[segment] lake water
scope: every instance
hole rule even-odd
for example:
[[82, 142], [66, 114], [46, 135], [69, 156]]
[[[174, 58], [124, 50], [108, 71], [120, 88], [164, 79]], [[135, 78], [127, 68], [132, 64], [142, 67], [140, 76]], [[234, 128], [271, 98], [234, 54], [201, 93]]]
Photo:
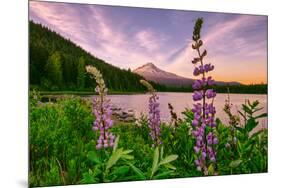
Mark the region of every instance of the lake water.
[[[178, 117], [182, 118], [184, 116], [180, 113], [186, 108], [192, 108], [193, 101], [192, 100], [192, 93], [186, 93], [164, 92], [158, 92], [159, 99], [160, 105], [160, 110], [161, 120], [164, 121], [169, 122], [170, 118], [170, 115], [168, 107], [168, 103], [172, 104], [176, 113], [177, 113]], [[132, 95], [109, 95], [112, 105], [119, 107], [123, 109], [133, 109], [137, 117], [139, 117], [141, 113], [148, 114], [148, 102], [149, 94], [136, 94]], [[234, 113], [241, 109], [241, 106], [247, 98], [251, 101], [258, 100], [260, 103], [260, 107], [264, 107], [258, 114], [262, 113], [267, 112], [267, 95], [251, 94], [229, 94], [231, 102], [233, 104], [232, 111]], [[228, 96], [228, 94], [217, 94], [214, 103], [217, 112], [216, 117], [220, 118], [224, 123], [228, 123], [228, 119], [223, 109], [225, 102]], [[260, 121], [260, 126], [267, 127], [267, 118], [262, 118]]]

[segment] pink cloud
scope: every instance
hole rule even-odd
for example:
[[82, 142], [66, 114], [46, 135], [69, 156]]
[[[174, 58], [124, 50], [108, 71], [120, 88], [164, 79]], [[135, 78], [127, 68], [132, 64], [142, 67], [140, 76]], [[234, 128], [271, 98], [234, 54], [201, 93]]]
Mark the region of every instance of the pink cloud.
[[[82, 23], [86, 20], [79, 20], [79, 12], [77, 10], [66, 4], [59, 4], [30, 1], [30, 11], [46, 23], [52, 28], [63, 35], [64, 37], [69, 38], [79, 45], [87, 51], [121, 68], [136, 68], [149, 61], [156, 62], [164, 61], [160, 51], [159, 45], [165, 39], [162, 37], [158, 38], [156, 34], [148, 30], [139, 31], [134, 38], [130, 38], [118, 30], [111, 20], [107, 18], [106, 14], [102, 9], [92, 6], [88, 7], [87, 17], [91, 20], [87, 27]], [[92, 38], [88, 38], [85, 32], [91, 33]], [[153, 56], [143, 50], [143, 48], [153, 53]]]
[[[205, 60], [208, 62], [212, 62], [219, 68], [215, 70], [221, 74], [225, 72], [231, 72], [235, 75], [239, 75], [241, 69], [243, 64], [249, 66], [253, 65], [258, 64], [258, 69], [252, 71], [254, 74], [249, 74], [248, 79], [254, 79], [255, 74], [261, 74], [266, 78], [266, 49], [260, 48], [256, 49], [258, 44], [249, 44], [246, 38], [242, 38], [237, 36], [238, 30], [251, 24], [256, 24], [257, 22], [256, 18], [252, 16], [241, 16], [236, 19], [226, 22], [216, 24], [207, 31], [205, 32], [208, 34], [201, 36], [204, 42], [204, 46], [207, 50], [209, 54]], [[166, 66], [166, 70], [169, 70], [178, 74], [182, 76], [189, 77], [193, 77], [192, 72], [193, 66], [187, 66], [186, 64], [190, 63], [193, 58], [197, 55], [191, 47], [192, 42], [188, 42], [186, 47], [178, 56], [174, 58], [173, 62]], [[229, 50], [227, 54], [221, 53], [217, 53], [217, 51], [224, 51]], [[237, 57], [234, 58], [234, 55], [228, 55], [231, 53], [236, 53]], [[233, 80], [238, 79], [234, 75]], [[242, 82], [246, 80], [245, 78], [241, 79]], [[244, 77], [247, 77], [245, 74]]]

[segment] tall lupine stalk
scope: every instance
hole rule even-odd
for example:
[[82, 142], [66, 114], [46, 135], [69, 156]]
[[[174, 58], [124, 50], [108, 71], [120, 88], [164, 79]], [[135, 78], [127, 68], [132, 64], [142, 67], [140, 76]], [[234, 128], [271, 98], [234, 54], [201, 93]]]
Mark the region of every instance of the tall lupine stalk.
[[214, 69], [214, 65], [209, 64], [204, 64], [203, 59], [207, 55], [207, 51], [205, 49], [202, 53], [201, 49], [203, 42], [201, 39], [200, 33], [203, 22], [203, 18], [198, 18], [195, 24], [193, 34], [193, 41], [192, 48], [197, 52], [198, 56], [193, 59], [192, 63], [195, 67], [193, 72], [194, 76], [200, 76], [200, 79], [195, 80], [192, 86], [194, 90], [193, 96], [193, 100], [196, 102], [192, 110], [194, 114], [194, 118], [192, 122], [192, 126], [194, 127], [192, 134], [196, 139], [194, 150], [197, 155], [197, 159], [195, 161], [196, 167], [197, 165], [197, 170], [202, 171], [206, 175], [211, 174], [210, 169], [214, 169], [214, 165], [211, 165], [216, 162], [216, 154], [215, 145], [218, 144], [218, 140], [214, 132], [215, 126], [216, 128], [215, 115], [216, 111], [213, 103], [216, 92], [210, 87], [215, 84], [211, 76], [207, 77], [207, 73]]
[[93, 113], [96, 118], [93, 124], [93, 130], [95, 131], [99, 131], [99, 138], [97, 142], [96, 148], [99, 149], [103, 148], [112, 147], [114, 146], [115, 136], [108, 130], [113, 126], [113, 122], [111, 118], [112, 110], [111, 112], [110, 100], [106, 98], [107, 92], [108, 90], [105, 85], [102, 75], [99, 70], [92, 66], [86, 66], [86, 69], [88, 73], [90, 73], [95, 80], [97, 84], [95, 91], [100, 95], [97, 97], [93, 97]]
[[160, 137], [161, 132], [160, 127], [161, 122], [160, 119], [160, 111], [159, 107], [160, 103], [156, 101], [160, 98], [157, 95], [155, 90], [152, 85], [148, 82], [144, 80], [140, 80], [141, 83], [147, 88], [151, 95], [149, 98], [149, 122], [148, 122], [150, 130], [150, 136], [153, 142], [153, 147], [157, 147], [157, 146], [162, 144]]

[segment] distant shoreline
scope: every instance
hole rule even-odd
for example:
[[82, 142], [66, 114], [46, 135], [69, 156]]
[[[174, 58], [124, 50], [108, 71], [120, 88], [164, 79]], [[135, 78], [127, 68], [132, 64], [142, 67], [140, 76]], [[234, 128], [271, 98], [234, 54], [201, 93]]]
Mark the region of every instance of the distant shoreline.
[[[42, 95], [79, 95], [83, 96], [92, 95], [99, 95], [95, 92], [87, 91], [40, 91], [38, 92]], [[147, 92], [119, 92], [116, 91], [112, 92], [108, 92], [109, 95], [127, 95], [140, 94], [144, 94]]]
[[[39, 91], [40, 94], [44, 96], [49, 95], [75, 95], [84, 96], [93, 95], [97, 95], [97, 93], [89, 91]], [[147, 92], [127, 92], [113, 91], [109, 91], [108, 95], [131, 95], [140, 94], [144, 94]], [[159, 93], [191, 93], [190, 91], [186, 92], [182, 91], [159, 91]], [[229, 94], [252, 94], [267, 95], [267, 93], [244, 93], [232, 92]], [[227, 94], [227, 92], [216, 92], [222, 94]]]

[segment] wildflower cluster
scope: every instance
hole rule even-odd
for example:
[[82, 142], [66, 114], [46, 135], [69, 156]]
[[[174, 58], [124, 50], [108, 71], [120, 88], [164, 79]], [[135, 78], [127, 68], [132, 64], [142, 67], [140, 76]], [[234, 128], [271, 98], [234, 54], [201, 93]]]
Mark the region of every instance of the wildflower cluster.
[[155, 91], [152, 85], [146, 81], [144, 80], [139, 81], [145, 86], [146, 86], [151, 95], [149, 98], [149, 122], [148, 122], [150, 130], [150, 136], [153, 142], [153, 147], [155, 147], [162, 144], [160, 137], [161, 132], [160, 127], [161, 122], [160, 117], [160, 111], [159, 106], [161, 105], [157, 101], [159, 98], [155, 92]]
[[[205, 175], [209, 175], [208, 169], [209, 163], [214, 163], [216, 160], [216, 151], [214, 146], [218, 144], [218, 140], [214, 132], [214, 128], [216, 127], [215, 116], [216, 110], [213, 104], [213, 101], [216, 95], [216, 93], [211, 87], [215, 82], [210, 75], [207, 78], [207, 73], [214, 70], [214, 65], [210, 64], [204, 64], [203, 61], [204, 57], [207, 55], [207, 51], [205, 50], [201, 52], [200, 48], [203, 44], [200, 34], [201, 29], [203, 22], [203, 18], [197, 19], [194, 29], [193, 36], [194, 45], [192, 43], [192, 48], [198, 53], [198, 57], [194, 58], [192, 61], [195, 67], [193, 72], [194, 76], [200, 76], [201, 78], [194, 81], [192, 86], [194, 90], [193, 96], [193, 100], [196, 102], [192, 110], [194, 114], [194, 118], [192, 122], [192, 126], [194, 127], [192, 134], [196, 139], [194, 150], [197, 155], [197, 159], [195, 161], [198, 170], [203, 172]], [[210, 102], [207, 101], [210, 100]]]
[[113, 126], [113, 122], [111, 118], [112, 113], [111, 109], [110, 100], [106, 98], [107, 93], [108, 89], [106, 87], [101, 73], [95, 67], [91, 66], [87, 66], [86, 68], [87, 72], [91, 74], [96, 81], [97, 85], [95, 89], [95, 90], [99, 95], [98, 97], [94, 97], [93, 100], [93, 113], [96, 118], [93, 124], [93, 130], [95, 131], [99, 131], [100, 136], [97, 142], [96, 148], [99, 149], [103, 148], [112, 147], [114, 146], [115, 137], [111, 132], [110, 134], [109, 129]]

